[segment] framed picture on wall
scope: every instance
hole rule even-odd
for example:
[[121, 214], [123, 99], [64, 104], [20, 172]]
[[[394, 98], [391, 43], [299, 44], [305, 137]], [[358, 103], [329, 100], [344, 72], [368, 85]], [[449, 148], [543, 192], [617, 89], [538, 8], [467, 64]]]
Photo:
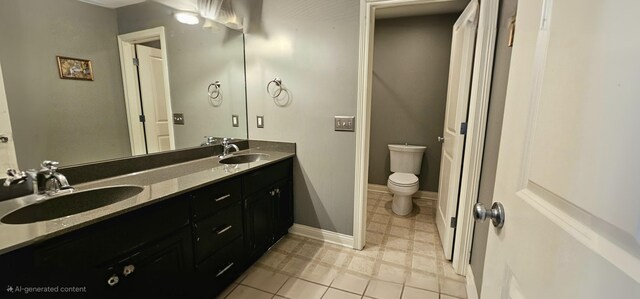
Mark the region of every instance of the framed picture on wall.
[[61, 79], [85, 80], [94, 81], [93, 74], [92, 65], [90, 60], [88, 60], [73, 58], [60, 56], [56, 56], [58, 65], [59, 75]]

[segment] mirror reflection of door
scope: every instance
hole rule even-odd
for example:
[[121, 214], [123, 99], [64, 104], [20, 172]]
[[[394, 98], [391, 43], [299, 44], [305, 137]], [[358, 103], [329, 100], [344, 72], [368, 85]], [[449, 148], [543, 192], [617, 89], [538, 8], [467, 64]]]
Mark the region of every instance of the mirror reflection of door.
[[142, 111], [141, 121], [143, 121], [144, 131], [144, 141], [147, 153], [152, 153], [171, 150], [171, 139], [169, 127], [171, 118], [168, 114], [167, 103], [164, 81], [162, 51], [159, 49], [139, 44], [135, 45], [138, 65], [139, 87]]
[[[8, 107], [4, 86], [1, 65], [0, 67], [0, 169], [3, 171], [9, 168], [17, 168], [17, 164], [10, 121]], [[4, 177], [4, 173], [0, 173], [0, 177]]]

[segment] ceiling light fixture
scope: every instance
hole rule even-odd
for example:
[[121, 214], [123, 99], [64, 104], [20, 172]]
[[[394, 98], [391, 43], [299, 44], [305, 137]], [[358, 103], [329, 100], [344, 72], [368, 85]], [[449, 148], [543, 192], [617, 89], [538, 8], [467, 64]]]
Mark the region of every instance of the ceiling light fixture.
[[194, 25], [199, 24], [200, 20], [197, 14], [186, 12], [178, 12], [174, 14], [175, 19], [181, 23], [190, 25]]

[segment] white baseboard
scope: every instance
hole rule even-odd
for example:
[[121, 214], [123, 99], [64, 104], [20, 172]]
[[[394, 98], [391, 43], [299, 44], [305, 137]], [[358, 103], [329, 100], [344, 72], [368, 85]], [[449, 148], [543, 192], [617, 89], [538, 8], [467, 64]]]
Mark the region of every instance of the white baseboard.
[[466, 284], [467, 298], [470, 299], [479, 299], [479, 297], [475, 282], [475, 280], [472, 269], [470, 265], [467, 265], [466, 276]]
[[[416, 198], [432, 200], [438, 200], [438, 194], [437, 192], [427, 191], [419, 191], [412, 197]], [[391, 194], [391, 193], [388, 189], [388, 187], [384, 185], [372, 184], [368, 184], [368, 190], [374, 192], [382, 193], [387, 194]]]
[[289, 229], [289, 233], [322, 241], [351, 248], [353, 248], [354, 242], [353, 236], [343, 234], [326, 230], [321, 229], [299, 224], [295, 224]]

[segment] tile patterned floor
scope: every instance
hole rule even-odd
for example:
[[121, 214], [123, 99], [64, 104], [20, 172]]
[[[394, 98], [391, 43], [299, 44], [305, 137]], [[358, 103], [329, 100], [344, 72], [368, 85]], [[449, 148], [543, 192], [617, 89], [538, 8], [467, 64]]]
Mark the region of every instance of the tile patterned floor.
[[296, 299], [357, 299], [364, 298], [387, 299], [445, 299], [466, 298], [465, 278], [455, 274], [450, 262], [444, 259], [441, 244], [435, 224], [435, 209], [434, 202], [429, 200], [414, 200], [414, 211], [408, 216], [396, 216], [391, 210], [391, 194], [368, 192], [367, 244], [361, 252], [344, 247], [294, 235], [288, 235], [271, 248], [257, 263], [248, 270], [218, 298], [239, 299], [283, 298]]

